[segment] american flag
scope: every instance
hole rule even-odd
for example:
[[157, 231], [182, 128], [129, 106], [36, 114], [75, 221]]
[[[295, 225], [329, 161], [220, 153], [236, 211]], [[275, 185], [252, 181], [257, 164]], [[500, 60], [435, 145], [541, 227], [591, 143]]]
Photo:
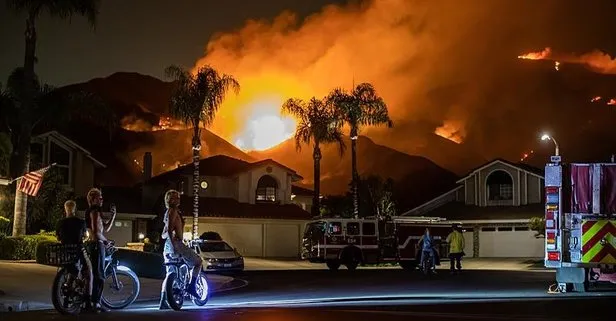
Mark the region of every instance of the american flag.
[[33, 172], [28, 173], [21, 177], [20, 182], [18, 188], [19, 191], [31, 196], [36, 196], [38, 193], [42, 184], [44, 175], [52, 166], [48, 166]]

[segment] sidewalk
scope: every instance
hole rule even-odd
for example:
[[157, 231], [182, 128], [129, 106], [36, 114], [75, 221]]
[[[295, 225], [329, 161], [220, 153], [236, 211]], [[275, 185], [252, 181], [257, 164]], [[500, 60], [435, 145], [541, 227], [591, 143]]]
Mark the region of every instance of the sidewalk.
[[[0, 312], [5, 312], [10, 308], [14, 311], [34, 310], [47, 309], [53, 308], [51, 302], [51, 287], [58, 268], [49, 266], [32, 263], [21, 263], [5, 261], [0, 261]], [[137, 301], [155, 300], [159, 300], [162, 280], [140, 278], [141, 289]], [[227, 290], [234, 279], [231, 277], [215, 275], [208, 275], [208, 279], [213, 292], [217, 292]]]
[[[543, 267], [543, 260], [536, 258], [467, 258], [462, 261], [463, 268], [470, 270], [499, 270], [522, 271], [530, 271], [545, 270]], [[249, 271], [268, 270], [302, 270], [327, 269], [325, 264], [316, 264], [305, 261], [289, 259], [245, 258], [245, 270]], [[388, 264], [379, 266], [361, 266], [360, 269], [399, 269], [400, 267], [396, 264]], [[449, 261], [441, 261], [440, 269], [449, 268]]]

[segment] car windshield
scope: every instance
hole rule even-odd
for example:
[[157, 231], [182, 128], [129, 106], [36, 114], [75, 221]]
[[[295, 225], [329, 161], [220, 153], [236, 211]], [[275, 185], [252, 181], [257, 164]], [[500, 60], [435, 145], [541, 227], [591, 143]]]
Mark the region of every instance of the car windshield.
[[203, 242], [199, 244], [200, 250], [203, 252], [218, 252], [233, 251], [233, 250], [227, 243], [223, 242]]

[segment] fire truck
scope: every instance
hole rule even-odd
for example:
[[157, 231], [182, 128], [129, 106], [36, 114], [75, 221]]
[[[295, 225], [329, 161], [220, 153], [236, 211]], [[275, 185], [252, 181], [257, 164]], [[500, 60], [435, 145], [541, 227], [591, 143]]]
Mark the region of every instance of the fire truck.
[[436, 245], [436, 254], [440, 258], [448, 256], [448, 247], [444, 240], [452, 230], [452, 222], [447, 222], [444, 218], [428, 217], [406, 217], [400, 216], [385, 219], [373, 218], [354, 219], [344, 218], [329, 218], [317, 219], [307, 224], [304, 233], [302, 251], [302, 259], [315, 263], [325, 263], [330, 270], [338, 270], [342, 264], [349, 270], [355, 270], [359, 265], [385, 263], [398, 263], [403, 269], [414, 270], [418, 265], [421, 252], [417, 248], [417, 244], [428, 227]]
[[545, 165], [545, 267], [556, 269], [557, 292], [586, 292], [591, 285], [607, 281], [616, 283], [615, 273], [616, 261], [616, 201], [616, 163], [578, 163], [562, 164], [559, 156], [552, 156], [551, 162]]

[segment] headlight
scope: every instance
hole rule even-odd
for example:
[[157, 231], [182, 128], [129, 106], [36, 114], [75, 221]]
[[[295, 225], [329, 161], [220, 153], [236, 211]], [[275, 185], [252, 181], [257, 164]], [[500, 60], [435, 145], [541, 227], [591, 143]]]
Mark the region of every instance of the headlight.
[[213, 263], [217, 262], [217, 259], [215, 258], [208, 258], [207, 261], [211, 263]]

